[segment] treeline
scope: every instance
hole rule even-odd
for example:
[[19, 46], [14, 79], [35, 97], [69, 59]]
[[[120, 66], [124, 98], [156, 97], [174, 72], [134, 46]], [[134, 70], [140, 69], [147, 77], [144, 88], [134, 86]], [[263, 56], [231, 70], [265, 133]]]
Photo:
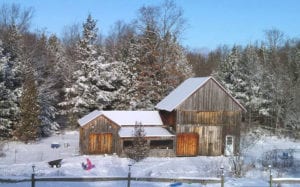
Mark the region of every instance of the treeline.
[[89, 14], [82, 24], [75, 24], [65, 28], [63, 36], [59, 38], [54, 34], [47, 36], [43, 31], [30, 32], [30, 22], [34, 13], [31, 8], [22, 9], [18, 4], [3, 4], [0, 9], [0, 137], [5, 138], [16, 138], [26, 142], [41, 137], [50, 135], [53, 131], [77, 126], [77, 119], [96, 109], [105, 110], [144, 110], [153, 109], [158, 102], [181, 82], [189, 76], [193, 76], [192, 67], [188, 64], [185, 52], [179, 42], [185, 23], [182, 10], [172, 1], [168, 0], [157, 6], [144, 6], [140, 8], [136, 19], [129, 23], [117, 22], [107, 37], [103, 37], [100, 33], [97, 21]]
[[275, 128], [287, 128], [293, 130], [299, 130], [300, 124], [300, 39], [291, 39], [287, 37], [280, 30], [274, 29], [265, 31], [265, 40], [242, 46], [236, 45], [232, 47], [222, 46], [206, 55], [195, 52], [190, 52], [187, 56], [190, 62], [192, 62], [196, 76], [203, 76], [212, 75], [216, 78], [229, 90], [231, 94], [245, 106], [247, 110], [245, 117], [246, 122], [250, 125], [255, 123], [259, 125], [269, 126]]
[[41, 137], [48, 136], [53, 132], [65, 128], [77, 127], [77, 119], [96, 109], [103, 110], [152, 110], [156, 104], [179, 84], [188, 77], [213, 75], [248, 109], [245, 118], [250, 124], [257, 123], [274, 127], [281, 127], [299, 129], [300, 115], [300, 91], [299, 80], [300, 66], [299, 57], [300, 40], [284, 38], [283, 33], [274, 29], [266, 32], [266, 40], [242, 47], [237, 45], [233, 47], [223, 46], [206, 54], [189, 50], [183, 48], [180, 42], [186, 23], [181, 9], [173, 1], [167, 0], [157, 6], [144, 6], [139, 9], [136, 19], [129, 23], [119, 21], [114, 24], [110, 33], [105, 37], [101, 35], [101, 24], [90, 15], [80, 24], [75, 24], [65, 28], [62, 37], [58, 38], [55, 34], [48, 35], [43, 31], [30, 32], [30, 23], [34, 11], [30, 8], [23, 9], [17, 4], [3, 4], [0, 9], [0, 138], [15, 138], [26, 142]]

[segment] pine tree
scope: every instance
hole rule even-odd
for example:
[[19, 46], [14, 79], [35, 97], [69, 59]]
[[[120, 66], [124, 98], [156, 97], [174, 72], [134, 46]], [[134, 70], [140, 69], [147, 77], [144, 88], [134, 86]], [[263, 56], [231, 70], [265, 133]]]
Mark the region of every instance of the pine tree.
[[9, 55], [12, 61], [19, 57], [20, 53], [20, 42], [21, 36], [15, 23], [10, 24], [5, 32], [4, 49], [4, 53], [9, 54]]
[[6, 133], [3, 133], [3, 138], [7, 138], [11, 137], [13, 133], [12, 133], [16, 126], [19, 120], [19, 115], [20, 111], [19, 104], [19, 99], [21, 95], [22, 73], [22, 68], [20, 60], [21, 50], [21, 36], [18, 31], [16, 27], [13, 25], [9, 27], [9, 32], [4, 33], [7, 38], [5, 38], [6, 43], [3, 43], [3, 49], [1, 46], [1, 75], [2, 79], [0, 82], [2, 88], [4, 88], [0, 90], [0, 109], [1, 109], [0, 113], [0, 117], [3, 122], [2, 124], [5, 124], [6, 128], [4, 128]]
[[23, 90], [20, 103], [20, 110], [21, 108], [20, 117], [20, 122], [16, 130], [16, 135], [18, 139], [25, 142], [26, 143], [29, 141], [35, 140], [40, 137], [41, 133], [41, 122], [39, 118], [40, 112], [40, 108], [38, 104], [38, 94], [36, 86], [36, 82], [34, 77], [34, 73], [32, 69], [31, 68], [33, 67], [27, 67], [25, 72], [24, 79]]
[[129, 70], [128, 66], [123, 62], [115, 61], [111, 62], [107, 60], [101, 52], [97, 48], [96, 43], [95, 45], [97, 28], [96, 25], [96, 21], [92, 19], [90, 15], [89, 15], [86, 21], [83, 25], [84, 29], [82, 37], [76, 48], [77, 54], [77, 58], [76, 62], [78, 69], [73, 74], [72, 83], [65, 88], [65, 100], [59, 104], [66, 109], [62, 114], [69, 116], [69, 121], [74, 121], [78, 118], [91, 111], [97, 109], [110, 109], [117, 108], [119, 102], [123, 100], [123, 94], [127, 87], [128, 81], [126, 75]]
[[11, 136], [12, 134], [13, 123], [10, 117], [10, 91], [6, 86], [5, 81], [6, 83], [6, 70], [7, 72], [9, 58], [3, 54], [2, 42], [0, 40], [0, 137], [2, 138], [6, 138]]
[[149, 147], [147, 143], [147, 139], [145, 138], [146, 134], [143, 126], [141, 122], [136, 122], [134, 129], [133, 136], [133, 143], [132, 147], [127, 150], [127, 154], [129, 158], [133, 159], [134, 161], [138, 162], [147, 157], [149, 153]]
[[[38, 77], [38, 101], [40, 106], [41, 112], [40, 116], [41, 122], [41, 130], [42, 136], [49, 136], [54, 131], [59, 130], [60, 125], [56, 122], [57, 104], [60, 98], [59, 98], [61, 90], [64, 85], [63, 79], [62, 62], [63, 57], [61, 57], [62, 49], [60, 46], [58, 39], [55, 35], [51, 35], [48, 40], [44, 35], [38, 41], [39, 51], [36, 55], [40, 57], [45, 56], [39, 61], [42, 62], [43, 68], [41, 68]], [[44, 55], [37, 55], [41, 53]]]

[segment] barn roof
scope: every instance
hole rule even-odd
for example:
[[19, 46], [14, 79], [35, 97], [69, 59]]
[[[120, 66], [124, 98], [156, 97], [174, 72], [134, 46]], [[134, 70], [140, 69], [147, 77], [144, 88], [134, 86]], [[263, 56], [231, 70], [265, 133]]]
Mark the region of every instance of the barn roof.
[[93, 120], [97, 117], [101, 115], [102, 114], [101, 111], [96, 110], [92, 112], [79, 119], [78, 122], [80, 125], [81, 126], [83, 126], [89, 122]]
[[[144, 127], [145, 135], [145, 137], [173, 137], [174, 135], [172, 134], [164, 128], [162, 127]], [[119, 132], [119, 136], [122, 138], [129, 137], [134, 137], [133, 132], [134, 134], [134, 127], [122, 127]]]
[[208, 80], [212, 79], [215, 83], [219, 85], [222, 90], [227, 94], [239, 105], [242, 110], [246, 111], [246, 109], [234, 98], [229, 93], [225, 88], [212, 77], [198, 77], [194, 78], [190, 78], [186, 80], [182, 83], [168, 95], [154, 107], [160, 110], [165, 110], [170, 112], [174, 110], [190, 96], [196, 91], [204, 85]]
[[82, 126], [86, 125], [89, 122], [101, 115], [103, 115], [115, 123], [120, 126], [132, 126], [136, 124], [136, 122], [141, 122], [143, 126], [144, 124], [145, 126], [149, 125], [154, 126], [159, 126], [163, 125], [162, 121], [158, 112], [159, 111], [102, 111], [96, 110], [78, 120], [78, 123]]

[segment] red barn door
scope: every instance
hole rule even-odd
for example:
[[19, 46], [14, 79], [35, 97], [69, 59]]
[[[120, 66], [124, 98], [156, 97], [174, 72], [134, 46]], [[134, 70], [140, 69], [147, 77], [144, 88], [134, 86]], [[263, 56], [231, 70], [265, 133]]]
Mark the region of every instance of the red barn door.
[[177, 138], [176, 155], [179, 156], [194, 156], [198, 155], [198, 149], [199, 135], [196, 133], [179, 133], [181, 134], [177, 134]]
[[92, 154], [99, 154], [112, 153], [112, 134], [110, 133], [105, 133], [103, 134], [90, 134], [89, 139], [89, 153]]

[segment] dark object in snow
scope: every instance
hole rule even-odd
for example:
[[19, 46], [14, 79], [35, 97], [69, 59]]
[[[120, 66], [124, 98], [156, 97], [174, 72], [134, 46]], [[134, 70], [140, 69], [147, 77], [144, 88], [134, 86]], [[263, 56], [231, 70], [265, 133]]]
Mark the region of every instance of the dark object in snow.
[[269, 167], [267, 166], [272, 165], [272, 167], [279, 168], [288, 168], [293, 166], [294, 164], [294, 157], [293, 155], [295, 151], [294, 149], [275, 149], [264, 153], [262, 157], [262, 165], [265, 167]]
[[52, 143], [51, 146], [51, 148], [55, 149], [53, 148], [59, 148], [60, 146], [60, 144], [58, 143]]
[[86, 164], [82, 162], [82, 168], [85, 170], [89, 170], [95, 167], [95, 165], [91, 163], [91, 162], [87, 157], [86, 161], [87, 159], [87, 163]]
[[170, 187], [175, 187], [183, 185], [182, 184], [182, 182], [176, 182], [171, 184], [170, 183]]
[[61, 163], [62, 159], [56, 159], [58, 160], [49, 161], [48, 164], [51, 165], [49, 166], [53, 168], [55, 165], [56, 168], [60, 168], [61, 167]]

